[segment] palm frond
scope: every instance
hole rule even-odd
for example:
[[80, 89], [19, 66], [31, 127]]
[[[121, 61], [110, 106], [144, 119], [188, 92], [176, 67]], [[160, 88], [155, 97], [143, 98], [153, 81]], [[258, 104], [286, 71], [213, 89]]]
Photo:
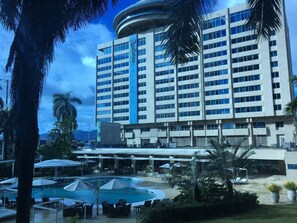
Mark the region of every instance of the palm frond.
[[199, 55], [201, 48], [203, 20], [203, 14], [204, 14], [210, 11], [212, 7], [216, 4], [216, 0], [168, 0], [168, 12], [169, 16], [168, 21], [168, 25], [164, 31], [164, 38], [162, 42], [165, 46], [165, 57], [169, 57], [174, 64], [183, 63], [188, 62], [188, 57], [194, 55]]
[[287, 103], [285, 109], [284, 107], [284, 111], [285, 115], [290, 116], [296, 116], [297, 108], [297, 98], [296, 98], [291, 101], [292, 102]]
[[258, 36], [258, 40], [261, 38], [268, 39], [272, 31], [277, 31], [282, 27], [281, 14], [281, 4], [282, 0], [247, 0], [248, 7], [251, 9], [251, 14], [246, 24], [248, 26], [255, 27], [255, 32]]

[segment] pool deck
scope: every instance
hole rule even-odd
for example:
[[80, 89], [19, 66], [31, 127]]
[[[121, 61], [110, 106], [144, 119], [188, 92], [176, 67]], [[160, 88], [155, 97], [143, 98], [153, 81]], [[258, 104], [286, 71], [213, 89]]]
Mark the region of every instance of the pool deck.
[[[281, 185], [287, 180], [286, 176], [273, 175], [275, 176], [265, 176], [254, 178], [249, 179], [248, 184], [236, 185], [235, 188], [236, 190], [254, 192], [258, 194], [260, 204], [266, 204], [273, 205], [270, 200], [269, 193], [264, 186], [270, 183], [276, 183]], [[140, 177], [145, 180], [138, 186], [147, 187], [163, 191], [166, 197], [171, 199], [178, 195], [178, 189], [169, 187], [166, 183], [162, 182], [160, 178], [152, 177]], [[104, 215], [95, 216], [86, 220], [87, 223], [93, 223], [97, 222], [106, 223], [136, 223], [137, 213], [132, 206], [131, 212], [131, 216], [124, 218], [108, 218]], [[44, 222], [43, 223], [55, 222], [55, 213], [40, 213], [36, 212], [34, 218], [34, 223]], [[287, 199], [286, 190], [283, 190], [280, 195], [280, 203], [275, 205], [289, 204], [292, 203]], [[15, 223], [15, 217], [5, 219], [1, 219], [1, 223]], [[64, 222], [69, 222], [65, 217]], [[32, 216], [30, 221], [33, 222]], [[95, 209], [93, 209], [93, 213], [95, 213]], [[83, 220], [79, 221], [82, 223]]]

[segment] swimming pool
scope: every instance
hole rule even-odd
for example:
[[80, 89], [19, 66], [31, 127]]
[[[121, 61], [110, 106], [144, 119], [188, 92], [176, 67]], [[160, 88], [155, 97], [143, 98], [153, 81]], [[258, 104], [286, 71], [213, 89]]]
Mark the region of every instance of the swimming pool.
[[[99, 199], [99, 204], [103, 201], [107, 201], [109, 203], [116, 203], [120, 199], [125, 199], [129, 203], [136, 203], [142, 201], [156, 198], [157, 194], [152, 190], [145, 188], [139, 188], [135, 187], [139, 183], [139, 179], [134, 178], [122, 177], [99, 177], [95, 178], [81, 178], [83, 180], [93, 184], [99, 183], [100, 186], [115, 178], [119, 179], [126, 182], [130, 184], [132, 188], [119, 189], [115, 190], [100, 190]], [[64, 190], [63, 187], [69, 184], [76, 179], [64, 179], [62, 180], [58, 180], [59, 183], [43, 187], [33, 187], [32, 192], [32, 197], [37, 198], [47, 197], [54, 198], [60, 197], [65, 198], [69, 198], [73, 199], [84, 200], [88, 203], [96, 203], [96, 198], [95, 194], [91, 191], [87, 190], [82, 190], [71, 192]]]

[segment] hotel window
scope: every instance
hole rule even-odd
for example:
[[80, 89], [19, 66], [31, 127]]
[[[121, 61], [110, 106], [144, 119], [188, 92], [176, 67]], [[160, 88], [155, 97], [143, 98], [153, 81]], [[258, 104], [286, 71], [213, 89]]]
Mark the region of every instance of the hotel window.
[[97, 78], [100, 79], [111, 77], [111, 73], [104, 73], [106, 74], [101, 74], [99, 75], [98, 73]]
[[272, 78], [276, 78], [279, 77], [279, 72], [272, 72], [271, 75]]
[[193, 65], [195, 66], [189, 66], [178, 68], [178, 71], [179, 73], [184, 72], [195, 70], [199, 69], [198, 68], [198, 65]]
[[114, 69], [124, 67], [129, 66], [129, 62], [125, 62], [125, 63], [116, 64], [114, 65]]
[[138, 69], [138, 73], [140, 71], [145, 71], [146, 70], [146, 66], [140, 66], [142, 67], [138, 67], [137, 71]]
[[200, 102], [198, 101], [194, 101], [196, 102], [191, 102], [179, 103], [179, 107], [181, 108], [190, 107], [195, 107], [200, 105]]
[[247, 36], [235, 38], [231, 40], [232, 44], [240, 43], [243, 42], [252, 40], [256, 40], [257, 39], [257, 35], [249, 35]]
[[179, 99], [188, 98], [199, 97], [199, 93], [198, 92], [195, 92], [191, 93], [179, 94], [178, 97]]
[[213, 67], [225, 65], [227, 64], [227, 60], [222, 60], [213, 62], [206, 63], [204, 64], [204, 68], [208, 68]]
[[250, 86], [240, 87], [234, 88], [234, 92], [236, 93], [245, 92], [256, 91], [261, 90], [261, 86], [259, 85], [253, 85], [255, 86]]
[[248, 113], [257, 112], [261, 112], [262, 110], [262, 106], [253, 106], [251, 107], [247, 107], [235, 108], [235, 113]]
[[235, 127], [236, 126], [232, 123], [225, 123], [222, 125], [222, 129], [234, 129]]
[[274, 109], [275, 111], [280, 110], [282, 110], [282, 108], [281, 104], [276, 104], [275, 106], [274, 104]]
[[214, 130], [218, 129], [218, 125], [216, 124], [209, 124], [211, 125], [207, 125], [207, 130]]
[[181, 117], [195, 116], [199, 116], [200, 115], [200, 111], [189, 111], [185, 112], [180, 112], [179, 115]]
[[175, 96], [173, 95], [169, 95], [167, 96], [162, 96], [156, 97], [156, 101], [161, 101], [174, 100], [175, 98]]
[[138, 99], [138, 103], [146, 103], [147, 102], [146, 98], [140, 98], [142, 99]]
[[248, 128], [248, 123], [236, 123], [235, 126], [236, 129], [244, 129]]
[[158, 105], [156, 106], [156, 110], [160, 110], [173, 109], [175, 108], [175, 104], [167, 104], [163, 105]]
[[147, 62], [146, 61], [146, 58], [141, 58], [143, 59], [138, 59], [138, 64], [143, 63]]
[[225, 41], [222, 41], [218, 42], [210, 44], [204, 45], [203, 48], [205, 50], [211, 49], [223, 46], [226, 46], [227, 44], [227, 42]]
[[234, 34], [238, 34], [244, 32], [250, 31], [254, 29], [254, 28], [253, 26], [241, 25], [239, 26], [233, 27], [231, 28], [231, 32], [232, 36]]
[[164, 33], [157, 33], [159, 34], [155, 34], [155, 42], [162, 41], [164, 37]]
[[254, 122], [253, 124], [253, 128], [266, 128], [266, 126], [265, 122]]
[[165, 92], [174, 91], [175, 89], [175, 87], [173, 86], [169, 86], [171, 87], [158, 88], [156, 89], [156, 93], [160, 93]]
[[107, 48], [100, 49], [98, 50], [104, 53], [102, 54], [111, 54], [111, 47], [105, 47]]
[[252, 65], [240, 67], [235, 68], [231, 69], [233, 70], [233, 73], [243, 72], [257, 70], [259, 69], [259, 64], [255, 64], [257, 65]]
[[129, 96], [129, 93], [122, 93], [120, 94], [114, 94], [114, 98], [118, 98], [127, 97]]
[[273, 99], [276, 100], [277, 99], [281, 99], [281, 94], [279, 93], [275, 94], [273, 94]]
[[159, 68], [163, 67], [172, 66], [173, 65], [172, 62], [168, 61], [168, 62], [159, 63], [155, 64], [155, 68]]
[[146, 86], [146, 82], [142, 82], [138, 84], [138, 87], [145, 87]]
[[222, 89], [218, 90], [206, 91], [205, 94], [207, 96], [218, 95], [229, 94], [229, 89]]
[[224, 29], [225, 30], [221, 30], [214, 32], [208, 33], [203, 35], [203, 41], [211, 40], [217, 38], [218, 38], [226, 36], [226, 30]]
[[127, 77], [123, 78], [114, 79], [114, 83], [120, 83], [129, 81], [129, 78]]
[[270, 53], [270, 57], [278, 56], [277, 55], [277, 51], [275, 50], [276, 51], [271, 51]]
[[215, 71], [207, 72], [204, 73], [204, 76], [207, 77], [217, 76], [224, 75], [228, 74], [228, 69], [222, 69], [224, 70], [219, 70]]
[[107, 71], [105, 70], [111, 70], [111, 66], [107, 66], [99, 68], [98, 67], [97, 72]]
[[205, 103], [207, 105], [216, 105], [225, 104], [229, 104], [230, 103], [230, 99], [226, 98], [227, 99], [223, 99], [211, 100], [206, 100]]
[[275, 125], [276, 123], [276, 127], [277, 129], [280, 128], [284, 127], [284, 122], [276, 122]]
[[274, 61], [272, 62], [271, 63], [271, 67], [278, 67], [278, 61]]
[[261, 101], [261, 99], [262, 99], [260, 95], [258, 95], [256, 96], [240, 97], [234, 98], [234, 102], [237, 103], [253, 102], [254, 101]]
[[125, 89], [129, 89], [129, 85], [124, 85], [120, 86], [114, 87], [114, 91], [125, 90]]
[[146, 111], [147, 109], [147, 107], [139, 107], [139, 111]]
[[143, 38], [138, 39], [138, 47], [141, 46], [145, 45], [146, 44], [146, 40], [144, 36]]
[[159, 71], [155, 73], [155, 76], [159, 76], [171, 74], [174, 74], [174, 69], [168, 69], [170, 70]]
[[190, 75], [179, 77], [178, 76], [178, 81], [185, 81], [195, 79], [196, 79], [200, 76], [197, 74], [193, 74], [195, 75]]
[[280, 83], [276, 82], [278, 83], [272, 83], [272, 88], [275, 89], [276, 88], [280, 88]]
[[158, 84], [173, 83], [174, 82], [174, 78], [168, 78], [164, 79], [156, 80], [155, 84], [158, 85]]
[[222, 56], [227, 55], [227, 50], [222, 50], [224, 51], [219, 51], [211, 53], [206, 54], [204, 55], [204, 59], [213, 58], [214, 57], [218, 57]]
[[199, 87], [199, 83], [192, 83], [194, 84], [190, 84], [182, 85], [178, 86], [178, 89], [181, 90], [189, 89], [198, 88]]
[[241, 57], [233, 58], [232, 61], [234, 63], [249, 61], [258, 59], [259, 57], [259, 55], [257, 54], [253, 54], [255, 55], [250, 55]]
[[111, 103], [109, 102], [107, 103], [99, 103], [97, 107], [99, 108], [110, 107], [111, 105]]
[[250, 14], [250, 10], [248, 9], [246, 10], [230, 14], [230, 19], [232, 24], [233, 23], [239, 21], [245, 20], [249, 18]]
[[124, 54], [115, 55], [114, 57], [114, 61], [116, 61], [125, 59], [129, 58], [129, 54], [127, 53], [122, 53]]
[[138, 118], [140, 120], [146, 119], [148, 117], [145, 115], [139, 115]]
[[254, 45], [250, 45], [236, 48], [232, 49], [232, 54], [243, 52], [249, 51], [253, 50], [258, 49], [258, 45], [256, 44], [252, 44]]
[[98, 100], [102, 100], [111, 99], [111, 95], [105, 95], [103, 96], [98, 96], [97, 98]]
[[128, 74], [129, 73], [129, 69], [125, 69], [127, 70], [116, 71], [112, 74], [115, 76], [122, 75], [124, 74]]
[[125, 43], [118, 44], [114, 46], [114, 52], [125, 50], [129, 48], [129, 43], [127, 42]]
[[124, 116], [122, 117], [114, 117], [114, 121], [128, 121], [129, 119], [129, 117], [128, 116]]
[[111, 80], [107, 80], [109, 81], [102, 81], [97, 83], [98, 86], [110, 85], [111, 84]]
[[97, 111], [97, 115], [106, 115], [111, 114], [111, 110], [105, 110], [101, 111]]
[[110, 92], [111, 90], [111, 88], [104, 88], [102, 89], [98, 89], [97, 92], [98, 93]]
[[113, 112], [115, 114], [124, 113], [128, 113], [129, 111], [129, 109], [127, 108], [123, 109], [114, 109]]
[[128, 105], [129, 103], [129, 101], [117, 101], [119, 102], [114, 102], [113, 105], [115, 106]]
[[110, 63], [111, 61], [111, 57], [107, 57], [107, 58], [98, 59], [98, 65], [105, 64], [106, 63]]
[[163, 45], [157, 45], [159, 46], [155, 46], [155, 52], [163, 51], [165, 48], [165, 46]]
[[226, 16], [223, 16], [216, 18], [205, 21], [204, 20], [203, 27], [204, 30], [216, 27], [221, 26], [226, 24], [225, 17]]
[[175, 117], [175, 113], [164, 113], [160, 114], [156, 114], [156, 118], [171, 118]]
[[233, 82], [236, 83], [241, 82], [245, 82], [257, 80], [260, 80], [260, 75], [252, 75], [250, 76], [245, 76], [241, 77], [233, 78]]
[[272, 46], [276, 46], [277, 45], [276, 40], [273, 40], [269, 42], [269, 46], [271, 47]]
[[140, 49], [142, 50], [138, 50], [138, 56], [141, 56], [146, 54], [146, 49]]
[[230, 114], [230, 109], [228, 108], [226, 109], [220, 109], [206, 110], [206, 115], [215, 115], [226, 114]]
[[205, 82], [205, 86], [212, 86], [223, 85], [228, 84], [228, 79], [221, 79], [223, 80], [218, 80]]

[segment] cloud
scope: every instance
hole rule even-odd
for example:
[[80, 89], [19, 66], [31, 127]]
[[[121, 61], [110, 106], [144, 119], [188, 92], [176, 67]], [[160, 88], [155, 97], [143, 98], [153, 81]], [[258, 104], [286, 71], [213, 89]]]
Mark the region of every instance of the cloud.
[[96, 68], [96, 59], [92, 57], [85, 57], [81, 58], [82, 63], [86, 66], [92, 68]]

